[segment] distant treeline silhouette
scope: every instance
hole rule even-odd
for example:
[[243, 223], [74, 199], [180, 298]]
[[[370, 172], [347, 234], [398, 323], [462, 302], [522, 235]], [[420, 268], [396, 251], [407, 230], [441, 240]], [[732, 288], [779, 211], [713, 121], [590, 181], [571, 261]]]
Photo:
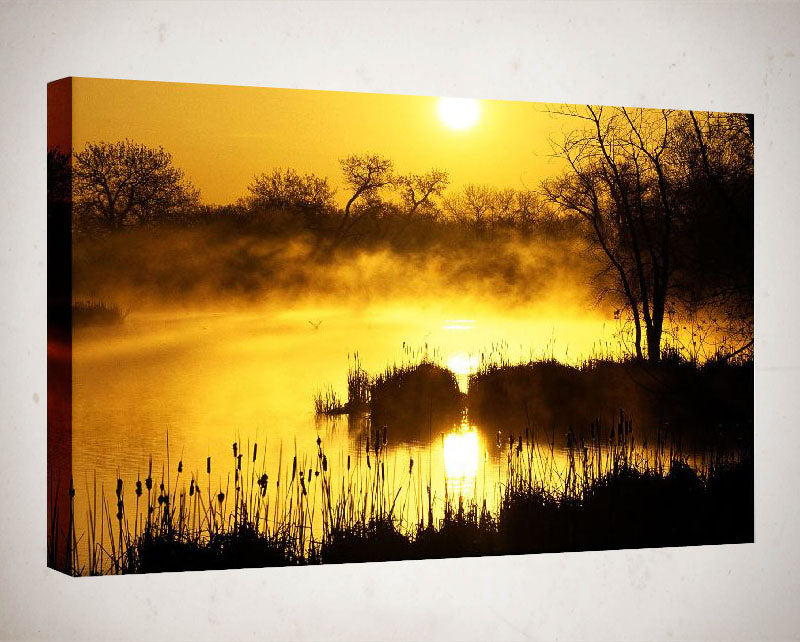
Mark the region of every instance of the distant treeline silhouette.
[[[75, 231], [92, 233], [163, 224], [194, 225], [222, 220], [257, 223], [266, 231], [277, 233], [305, 231], [326, 237], [334, 247], [348, 241], [381, 236], [396, 223], [395, 234], [404, 233], [420, 222], [457, 223], [471, 228], [478, 233], [492, 233], [500, 228], [512, 229], [525, 234], [535, 230], [561, 234], [568, 233], [577, 226], [578, 216], [557, 213], [535, 190], [498, 189], [487, 185], [469, 184], [448, 194], [444, 193], [450, 182], [448, 171], [436, 168], [424, 173], [397, 174], [391, 160], [379, 155], [351, 155], [340, 159], [343, 186], [348, 190], [345, 206], [336, 206], [336, 191], [327, 178], [310, 173], [301, 174], [292, 168], [276, 168], [256, 175], [248, 186], [246, 195], [231, 204], [221, 205], [202, 204], [199, 192], [173, 163], [171, 155], [162, 148], [150, 148], [129, 140], [90, 143], [72, 157]], [[54, 181], [60, 184], [68, 174], [69, 156], [52, 150], [48, 157]]]

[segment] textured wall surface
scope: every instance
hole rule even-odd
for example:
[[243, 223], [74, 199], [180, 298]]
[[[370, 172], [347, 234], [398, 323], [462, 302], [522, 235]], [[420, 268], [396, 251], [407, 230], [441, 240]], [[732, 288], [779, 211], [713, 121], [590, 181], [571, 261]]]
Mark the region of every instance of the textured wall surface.
[[[800, 629], [797, 601], [800, 585], [796, 487], [800, 484], [797, 378], [798, 349], [796, 284], [798, 253], [797, 178], [800, 174], [800, 4], [575, 3], [571, 4], [371, 4], [123, 3], [0, 4], [0, 302], [0, 433], [0, 637], [16, 639], [377, 639], [541, 639], [794, 638]], [[74, 580], [45, 568], [46, 266], [45, 170], [46, 82], [68, 75], [303, 88], [744, 111], [756, 114], [756, 544], [748, 545], [260, 570]]]

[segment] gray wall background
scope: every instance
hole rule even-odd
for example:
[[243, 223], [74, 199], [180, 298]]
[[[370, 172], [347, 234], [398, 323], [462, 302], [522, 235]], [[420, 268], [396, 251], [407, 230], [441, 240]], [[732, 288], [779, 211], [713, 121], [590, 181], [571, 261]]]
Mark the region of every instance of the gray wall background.
[[[800, 8], [798, 4], [660, 3], [408, 4], [58, 3], [0, 4], [0, 408], [0, 637], [15, 639], [423, 639], [709, 639], [795, 638], [800, 635], [798, 513], [800, 430], [798, 423], [798, 194], [800, 127]], [[253, 570], [72, 580], [45, 568], [45, 265], [45, 82], [67, 75], [564, 102], [749, 111], [756, 113], [756, 544], [748, 545], [338, 566], [304, 569]]]

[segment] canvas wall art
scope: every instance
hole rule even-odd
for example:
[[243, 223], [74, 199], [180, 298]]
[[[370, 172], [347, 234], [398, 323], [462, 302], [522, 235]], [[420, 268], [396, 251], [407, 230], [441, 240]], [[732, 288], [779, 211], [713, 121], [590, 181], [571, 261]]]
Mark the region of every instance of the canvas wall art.
[[753, 120], [752, 115], [654, 105], [635, 108], [78, 78], [67, 78], [48, 85], [48, 566], [76, 576], [753, 542]]

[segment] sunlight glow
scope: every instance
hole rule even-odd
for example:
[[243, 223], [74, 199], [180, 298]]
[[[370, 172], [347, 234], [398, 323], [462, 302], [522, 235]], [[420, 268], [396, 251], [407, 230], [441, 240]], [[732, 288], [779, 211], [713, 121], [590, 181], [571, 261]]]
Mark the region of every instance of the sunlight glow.
[[473, 427], [468, 430], [449, 433], [444, 436], [443, 451], [445, 473], [448, 479], [455, 479], [469, 481], [474, 480], [478, 472], [479, 442], [477, 430]]
[[471, 374], [477, 370], [479, 359], [477, 355], [471, 355], [461, 352], [450, 355], [447, 363], [448, 367], [454, 374], [463, 376]]
[[437, 109], [440, 120], [448, 127], [455, 130], [464, 130], [470, 128], [475, 125], [478, 120], [480, 113], [480, 109], [479, 102], [475, 99], [443, 97], [439, 99]]

